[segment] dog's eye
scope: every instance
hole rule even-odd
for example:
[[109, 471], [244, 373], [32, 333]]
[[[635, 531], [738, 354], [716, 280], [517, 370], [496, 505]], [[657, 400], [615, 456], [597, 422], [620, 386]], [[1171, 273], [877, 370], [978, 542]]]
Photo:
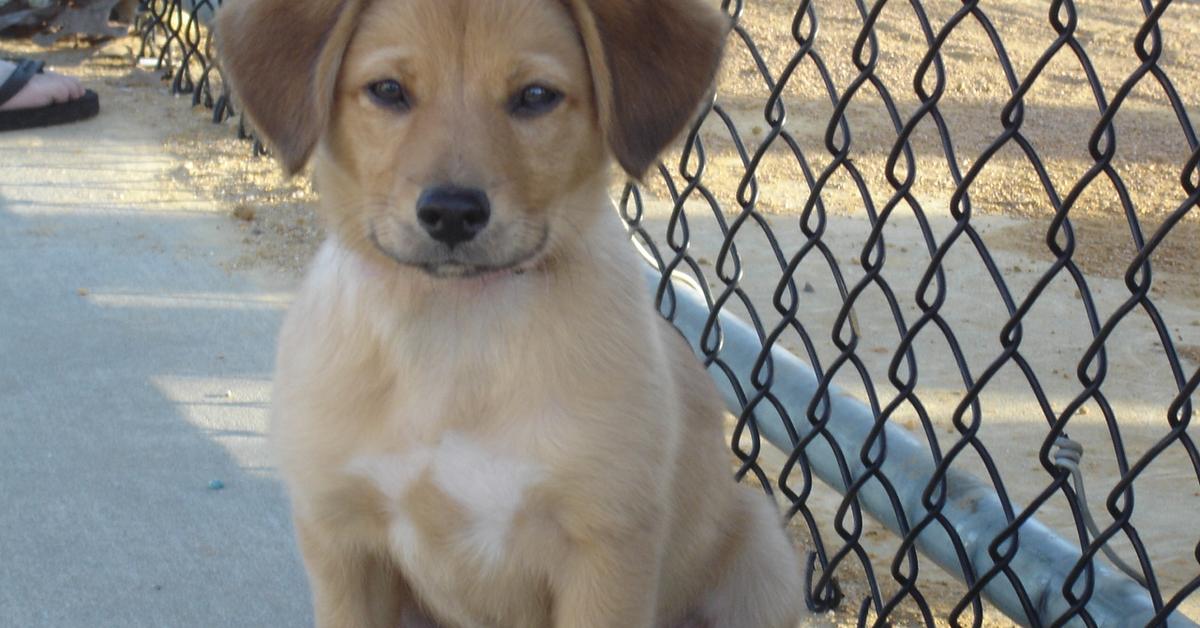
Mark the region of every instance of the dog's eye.
[[551, 111], [562, 99], [562, 94], [548, 87], [535, 84], [527, 86], [514, 96], [512, 100], [511, 109], [513, 115], [520, 117], [532, 117]]
[[394, 80], [389, 79], [372, 83], [368, 87], [369, 92], [376, 101], [384, 105], [404, 110], [409, 109], [410, 105], [407, 92], [399, 82]]

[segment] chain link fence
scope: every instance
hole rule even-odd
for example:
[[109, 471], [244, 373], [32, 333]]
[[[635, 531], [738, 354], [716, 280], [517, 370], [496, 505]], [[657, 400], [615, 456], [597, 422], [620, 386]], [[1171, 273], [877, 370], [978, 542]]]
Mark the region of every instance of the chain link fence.
[[[862, 625], [1188, 625], [1200, 618], [1200, 465], [1193, 405], [1200, 380], [1200, 186], [1200, 149], [1194, 124], [1200, 92], [1193, 48], [1200, 40], [1200, 4], [1188, 0], [996, 1], [724, 0], [721, 6], [736, 22], [717, 95], [681, 145], [642, 183], [614, 191], [633, 239], [657, 271], [651, 278], [660, 309], [688, 334], [731, 404], [730, 439], [738, 476], [776, 494], [808, 559], [808, 605]], [[214, 122], [237, 116], [220, 78], [206, 24], [216, 7], [211, 0], [151, 0], [138, 18], [142, 62], [163, 71], [173, 90], [212, 110]]]

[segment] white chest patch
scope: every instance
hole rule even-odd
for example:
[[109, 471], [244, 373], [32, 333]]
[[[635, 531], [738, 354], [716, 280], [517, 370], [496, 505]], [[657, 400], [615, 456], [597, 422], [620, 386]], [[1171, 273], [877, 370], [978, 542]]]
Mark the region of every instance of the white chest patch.
[[508, 536], [527, 489], [540, 481], [544, 472], [539, 465], [499, 453], [457, 433], [447, 433], [438, 445], [411, 449], [401, 454], [370, 455], [353, 458], [346, 467], [347, 473], [370, 480], [386, 496], [392, 500], [392, 542], [402, 555], [411, 556], [419, 550], [420, 539], [401, 503], [408, 488], [428, 470], [433, 481], [440, 490], [459, 504], [468, 514], [464, 535], [459, 539], [461, 550], [488, 563], [499, 562], [505, 556]]

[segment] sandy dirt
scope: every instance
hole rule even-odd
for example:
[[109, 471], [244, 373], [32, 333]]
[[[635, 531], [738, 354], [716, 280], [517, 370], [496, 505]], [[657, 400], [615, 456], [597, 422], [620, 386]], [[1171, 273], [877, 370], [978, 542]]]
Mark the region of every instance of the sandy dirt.
[[[980, 439], [986, 444], [1014, 503], [1027, 504], [1051, 479], [1037, 459], [1050, 423], [1083, 391], [1077, 365], [1094, 338], [1086, 312], [1089, 302], [1101, 324], [1131, 297], [1123, 278], [1135, 250], [1130, 224], [1110, 182], [1099, 178], [1087, 186], [1070, 213], [1077, 243], [1071, 259], [1086, 277], [1079, 285], [1064, 271], [1047, 275], [1055, 259], [1046, 243], [1053, 209], [1030, 161], [1011, 143], [994, 155], [970, 189], [972, 231], [990, 253], [985, 259], [964, 234], [949, 246], [943, 264], [948, 291], [939, 312], [954, 335], [927, 325], [912, 346], [920, 366], [917, 394], [943, 452], [960, 438], [953, 418], [966, 389], [953, 357], [956, 351], [975, 379], [1003, 353], [1000, 331], [1009, 319], [1005, 296], [1017, 307], [1043, 282], [1046, 288], [1025, 317], [1019, 351], [1036, 377], [1036, 386], [1011, 361], [998, 370], [980, 397]], [[88, 79], [108, 105], [175, 130], [166, 147], [181, 163], [164, 187], [198, 188], [220, 205], [244, 236], [245, 252], [229, 269], [272, 268], [298, 276], [322, 234], [311, 188], [304, 178], [284, 179], [271, 160], [249, 158], [249, 145], [234, 138], [231, 124], [211, 125], [203, 108], [190, 111], [186, 99], [172, 103], [155, 73], [133, 67], [134, 44], [127, 40], [98, 48], [59, 47], [47, 55], [58, 67]], [[1067, 433], [1086, 447], [1082, 464], [1092, 508], [1102, 527], [1111, 521], [1103, 502], [1120, 476], [1111, 432], [1119, 432], [1123, 455], [1133, 462], [1168, 434], [1168, 407], [1178, 394], [1177, 377], [1191, 377], [1200, 363], [1200, 219], [1193, 210], [1154, 253], [1153, 310], [1137, 307], [1121, 321], [1106, 344], [1107, 371], [1102, 398], [1088, 400], [1070, 418]], [[872, 211], [844, 167], [833, 173], [819, 195], [827, 214], [821, 239], [848, 288], [860, 283], [871, 219], [893, 194], [884, 165], [897, 135], [878, 90], [866, 84], [847, 108], [852, 160], [873, 203]], [[954, 185], [935, 128], [926, 118], [911, 139], [918, 174], [910, 199], [898, 205], [883, 227], [884, 275], [907, 329], [921, 316], [920, 281], [936, 249], [958, 225], [949, 208]], [[1146, 238], [1185, 200], [1179, 172], [1191, 152], [1160, 87], [1147, 78], [1133, 90], [1115, 120], [1118, 148], [1113, 162]], [[779, 138], [763, 149], [753, 213], [733, 237], [745, 273], [737, 282], [771, 329], [781, 321], [771, 295], [782, 278], [781, 265], [758, 221], [770, 226], [786, 261], [805, 244], [803, 209], [813, 193], [791, 151]], [[1053, 57], [1027, 94], [1022, 132], [1043, 162], [1057, 197], [1063, 198], [1093, 164], [1087, 142], [1100, 113], [1078, 60], [1066, 49]], [[1137, 479], [1134, 520], [1167, 597], [1200, 573], [1194, 553], [1199, 541], [1200, 481], [1179, 444], [1174, 442]], [[968, 17], [942, 48], [947, 78], [940, 107], [953, 138], [957, 166], [967, 170], [1003, 129], [1000, 112], [1011, 93], [981, 23]], [[744, 169], [728, 129], [711, 116], [702, 133], [708, 160], [703, 181], [724, 209], [718, 214], [697, 200], [685, 205], [691, 236], [688, 250], [714, 291], [725, 288], [718, 276], [734, 277], [734, 260], [720, 256], [723, 233], [717, 218], [734, 223]], [[850, 329], [834, 330], [844, 300], [827, 260], [814, 251], [799, 264], [793, 276], [800, 301], [798, 320], [810, 334], [811, 354], [790, 330], [779, 342], [824, 369], [841, 353], [834, 337], [849, 338]], [[1131, 46], [1141, 19], [1136, 3], [1083, 2], [1076, 38], [1088, 54], [1109, 101], [1137, 65]], [[926, 45], [909, 4], [890, 3], [879, 19], [877, 71], [904, 121], [920, 105], [910, 86]], [[884, 404], [898, 395], [887, 374], [901, 335], [883, 290], [870, 284], [856, 300], [850, 319], [860, 335], [854, 354]], [[824, 137], [833, 107], [812, 61], [803, 62], [785, 89], [786, 128], [815, 174], [832, 162]], [[751, 155], [769, 137], [762, 107], [769, 93], [744, 45], [735, 41], [721, 76], [719, 101]], [[1055, 37], [1041, 1], [1007, 0], [987, 7], [1020, 82]], [[1187, 46], [1200, 38], [1200, 4], [1178, 2], [1166, 13], [1162, 65], [1194, 119], [1200, 115], [1200, 76], [1188, 62]], [[839, 93], [855, 78], [853, 44], [863, 22], [852, 2], [821, 2], [816, 46]], [[795, 2], [750, 0], [741, 19], [773, 77], [779, 76], [798, 47], [789, 33]], [[644, 225], [661, 246], [667, 239], [670, 204], [660, 179], [647, 182]], [[872, 522], [862, 538], [885, 593], [896, 589], [886, 574], [896, 542]], [[965, 589], [932, 566], [922, 570], [922, 589], [942, 617]], [[848, 599], [828, 625], [851, 625], [866, 590], [853, 559], [837, 574]], [[1073, 539], [1071, 515], [1064, 498], [1055, 496], [1038, 511], [1038, 518]], [[839, 497], [826, 489], [811, 498], [827, 543], [838, 537], [831, 524]], [[847, 365], [834, 375], [834, 383], [865, 400], [868, 383]], [[924, 439], [920, 414], [906, 402], [889, 419]], [[927, 9], [936, 30], [960, 4], [939, 3]], [[955, 467], [982, 474], [982, 459], [966, 452]], [[919, 621], [910, 603], [895, 613], [896, 626]], [[0, 40], [5, 54], [32, 54], [28, 44]], [[1185, 614], [1200, 620], [1200, 600], [1195, 594], [1184, 605]], [[1002, 615], [989, 610], [986, 625], [1011, 625]], [[1128, 542], [1117, 540], [1116, 550], [1132, 561]], [[1180, 362], [1167, 360], [1163, 342], [1171, 344]], [[763, 466], [778, 469], [782, 459], [771, 454]], [[1200, 438], [1194, 420], [1186, 433]], [[665, 161], [677, 167], [677, 151]]]

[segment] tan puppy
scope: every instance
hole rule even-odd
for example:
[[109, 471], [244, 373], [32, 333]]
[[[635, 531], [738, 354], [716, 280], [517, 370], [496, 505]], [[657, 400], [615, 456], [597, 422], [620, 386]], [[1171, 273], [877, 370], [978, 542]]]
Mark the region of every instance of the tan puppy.
[[733, 482], [722, 442], [722, 408], [708, 376], [682, 340], [654, 314], [635, 258], [608, 197], [610, 154], [633, 176], [641, 175], [686, 124], [710, 87], [727, 29], [723, 16], [698, 0], [231, 0], [221, 11], [218, 31], [225, 71], [253, 121], [292, 173], [315, 151], [315, 177], [329, 234], [289, 314], [280, 339], [272, 429], [322, 627], [413, 625], [612, 628], [686, 625], [748, 628], [793, 626], [802, 604], [799, 565], [770, 500]]

